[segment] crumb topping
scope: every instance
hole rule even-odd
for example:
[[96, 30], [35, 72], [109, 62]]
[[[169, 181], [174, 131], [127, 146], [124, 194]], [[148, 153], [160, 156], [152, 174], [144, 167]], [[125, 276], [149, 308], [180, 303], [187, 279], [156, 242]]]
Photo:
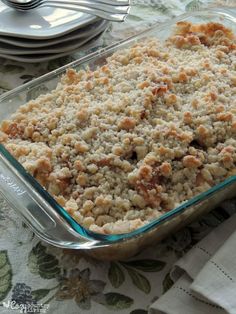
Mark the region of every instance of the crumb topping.
[[74, 219], [87, 228], [96, 232], [110, 234], [131, 232], [193, 197], [235, 174], [236, 152], [236, 45], [235, 37], [231, 30], [218, 23], [210, 23], [197, 25], [186, 22], [179, 22], [173, 35], [163, 43], [154, 38], [147, 38], [129, 48], [117, 52], [107, 59], [106, 64], [94, 71], [90, 69], [77, 71], [70, 68], [63, 77], [55, 90], [23, 105], [9, 119], [2, 122], [0, 130], [0, 141], [10, 152], [48, 191], [68, 212]]

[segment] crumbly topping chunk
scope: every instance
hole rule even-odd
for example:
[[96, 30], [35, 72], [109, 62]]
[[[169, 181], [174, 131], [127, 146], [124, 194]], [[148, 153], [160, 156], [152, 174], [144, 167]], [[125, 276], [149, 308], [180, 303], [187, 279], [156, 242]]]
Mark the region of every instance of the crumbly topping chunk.
[[15, 114], [1, 124], [0, 141], [18, 160], [78, 222], [91, 230], [102, 233], [122, 233], [129, 232], [145, 224], [218, 183], [235, 174], [236, 148], [236, 41], [232, 31], [217, 23], [196, 25], [186, 22], [179, 22], [175, 34], [162, 44], [154, 38], [146, 39], [109, 57], [105, 65], [94, 70], [78, 71], [71, 69], [63, 76], [56, 89], [47, 95], [43, 95], [19, 108]]

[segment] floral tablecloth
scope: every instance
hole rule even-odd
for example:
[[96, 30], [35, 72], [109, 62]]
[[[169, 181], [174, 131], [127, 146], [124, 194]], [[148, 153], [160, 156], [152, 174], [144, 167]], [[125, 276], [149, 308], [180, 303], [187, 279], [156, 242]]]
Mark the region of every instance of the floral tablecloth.
[[[17, 313], [22, 312], [70, 314], [84, 313], [93, 314], [118, 312], [124, 314], [142, 314], [147, 313], [148, 306], [172, 285], [169, 272], [174, 262], [210, 231], [232, 214], [236, 212], [236, 200], [225, 202], [205, 217], [174, 234], [161, 243], [147, 249], [128, 261], [102, 262], [85, 257], [77, 253], [53, 247], [40, 241], [18, 217], [14, 211], [0, 197], [0, 313]], [[113, 23], [104, 35], [92, 50], [123, 38], [145, 28], [155, 22], [164, 20], [180, 14], [185, 11], [196, 10], [203, 7], [221, 4], [236, 5], [234, 0], [230, 1], [184, 0], [134, 0], [130, 16], [123, 25]], [[31, 65], [0, 59], [0, 94], [73, 60], [84, 54], [84, 50], [76, 54], [46, 63], [35, 64]]]

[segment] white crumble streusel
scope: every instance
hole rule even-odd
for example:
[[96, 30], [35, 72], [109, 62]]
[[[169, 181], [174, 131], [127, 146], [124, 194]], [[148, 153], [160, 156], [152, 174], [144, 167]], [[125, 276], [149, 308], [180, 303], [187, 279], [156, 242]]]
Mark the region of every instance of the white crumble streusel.
[[13, 155], [51, 194], [77, 221], [90, 230], [102, 233], [123, 233], [132, 231], [236, 173], [236, 40], [231, 31], [220, 24], [214, 23], [196, 25], [186, 22], [177, 23], [176, 33], [163, 44], [151, 37], [129, 48], [115, 53], [107, 59], [107, 64], [93, 71], [89, 70], [76, 72], [70, 68], [62, 78], [56, 89], [49, 94], [43, 95], [19, 108], [15, 114], [1, 124], [0, 140]]

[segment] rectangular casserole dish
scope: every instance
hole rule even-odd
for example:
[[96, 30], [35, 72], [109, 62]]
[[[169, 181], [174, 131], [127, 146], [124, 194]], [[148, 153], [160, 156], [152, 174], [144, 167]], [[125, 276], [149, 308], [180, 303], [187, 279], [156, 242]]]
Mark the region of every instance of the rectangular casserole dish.
[[[49, 243], [59, 247], [83, 250], [87, 253], [97, 258], [111, 260], [128, 258], [149, 244], [159, 241], [171, 232], [185, 225], [213, 208], [225, 199], [233, 197], [236, 185], [236, 176], [231, 177], [203, 193], [191, 199], [180, 206], [166, 213], [142, 227], [130, 233], [106, 235], [91, 232], [80, 225], [58, 204], [36, 180], [28, 173], [24, 169], [10, 153], [0, 143], [0, 191], [9, 203], [40, 238]], [[0, 115], [0, 121], [9, 117], [20, 106], [42, 94], [49, 92], [55, 88], [61, 76], [68, 68], [83, 69], [88, 66], [92, 69], [105, 64], [106, 58], [119, 49], [126, 48], [143, 38], [156, 36], [159, 40], [164, 40], [169, 37], [177, 21], [187, 21], [195, 23], [218, 22], [231, 29], [236, 33], [236, 19], [231, 12], [225, 9], [212, 9], [183, 15], [169, 22], [152, 26], [151, 28], [133, 37], [100, 50], [37, 79], [1, 96], [0, 101], [1, 110]]]

